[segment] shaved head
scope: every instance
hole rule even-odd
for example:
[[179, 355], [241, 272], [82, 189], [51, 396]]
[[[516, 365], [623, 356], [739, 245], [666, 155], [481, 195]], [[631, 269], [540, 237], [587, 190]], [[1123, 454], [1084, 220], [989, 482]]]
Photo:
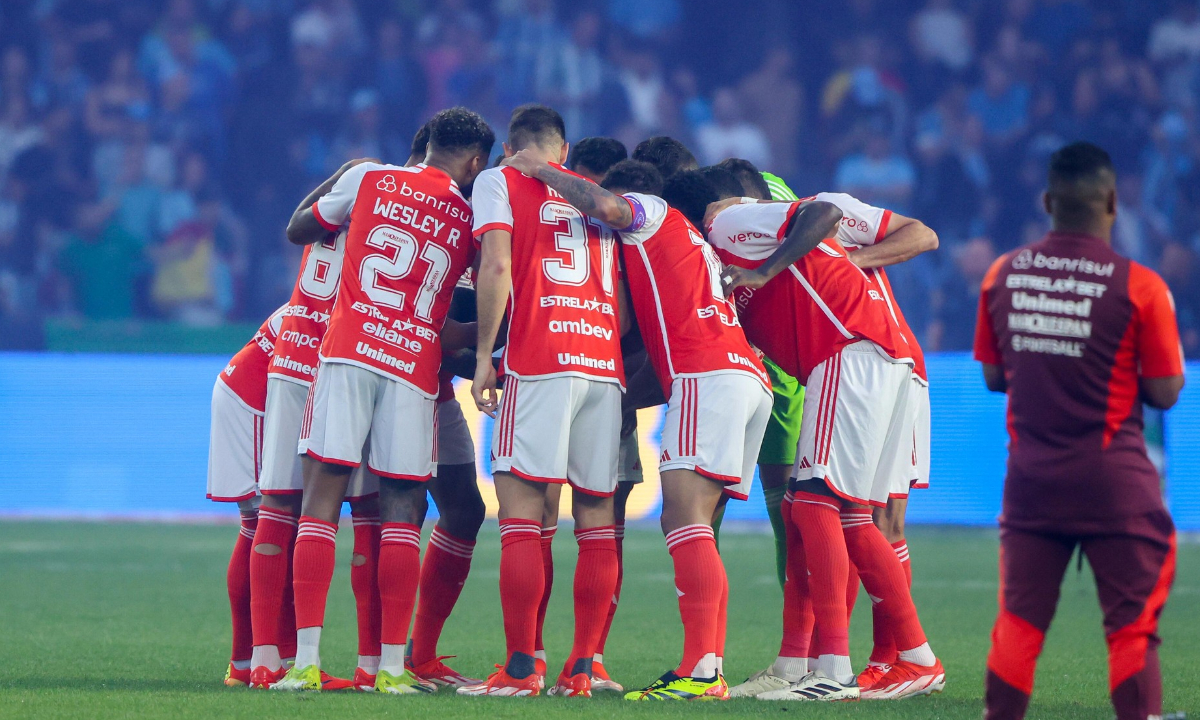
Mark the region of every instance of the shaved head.
[[1077, 142], [1064, 147], [1051, 156], [1044, 202], [1046, 211], [1051, 215], [1055, 229], [1081, 231], [1107, 237], [1115, 220], [1116, 200], [1116, 175], [1111, 158], [1106, 151], [1091, 143]]

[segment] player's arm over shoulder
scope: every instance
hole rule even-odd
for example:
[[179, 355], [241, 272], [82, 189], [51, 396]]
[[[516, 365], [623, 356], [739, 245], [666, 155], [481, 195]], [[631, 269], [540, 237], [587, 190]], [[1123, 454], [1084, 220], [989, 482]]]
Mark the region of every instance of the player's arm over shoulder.
[[1184, 371], [1182, 347], [1180, 340], [1173, 298], [1167, 285], [1157, 273], [1133, 261], [1130, 266], [1129, 295], [1134, 307], [1135, 337], [1139, 384], [1143, 401], [1155, 408], [1168, 409], [1175, 404], [1184, 385]]
[[349, 216], [363, 177], [369, 170], [381, 167], [376, 159], [357, 159], [348, 162], [302, 200], [289, 221], [286, 232], [289, 241], [298, 245], [306, 245], [321, 241], [331, 232], [336, 232]]

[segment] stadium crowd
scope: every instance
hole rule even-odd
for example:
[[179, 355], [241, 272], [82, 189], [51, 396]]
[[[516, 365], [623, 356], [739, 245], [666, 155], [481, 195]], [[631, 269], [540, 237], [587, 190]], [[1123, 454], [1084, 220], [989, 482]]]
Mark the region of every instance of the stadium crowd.
[[283, 241], [280, 227], [298, 198], [349, 157], [375, 156], [402, 161], [415, 128], [437, 108], [466, 104], [500, 128], [516, 104], [539, 100], [561, 109], [573, 138], [610, 134], [632, 145], [651, 134], [684, 138], [704, 164], [741, 156], [786, 178], [801, 193], [841, 189], [870, 203], [922, 218], [940, 235], [943, 250], [897, 268], [892, 280], [921, 343], [930, 350], [969, 349], [980, 279], [997, 254], [1035, 238], [1045, 226], [1036, 201], [1047, 156], [1069, 139], [1087, 138], [1111, 149], [1121, 177], [1118, 250], [1161, 271], [1174, 290], [1186, 352], [1200, 355], [1200, 136], [1196, 121], [1200, 82], [1200, 5], [1194, 0], [1003, 0], [852, 0], [806, 14], [800, 2], [761, 0], [750, 13], [738, 4], [673, 0], [410, 0], [385, 3], [326, 0], [10, 0], [0, 6], [0, 347], [40, 348], [46, 318], [162, 319], [197, 325], [258, 321], [287, 296], [300, 254]]

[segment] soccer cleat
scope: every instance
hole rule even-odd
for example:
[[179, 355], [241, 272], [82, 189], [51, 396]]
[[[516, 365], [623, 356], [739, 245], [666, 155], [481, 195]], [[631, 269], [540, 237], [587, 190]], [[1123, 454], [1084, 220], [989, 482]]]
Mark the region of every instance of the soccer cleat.
[[534, 664], [535, 668], [535, 674], [538, 679], [538, 684], [539, 690], [544, 690], [546, 685], [545, 680], [547, 673], [547, 660], [540, 658], [535, 658]]
[[742, 683], [731, 688], [729, 696], [733, 698], [746, 697], [755, 697], [763, 693], [785, 689], [791, 686], [791, 682], [780, 676], [773, 674], [773, 666], [754, 674]]
[[223, 681], [224, 685], [228, 687], [245, 687], [250, 684], [251, 674], [250, 668], [240, 669], [236, 668], [231, 662], [227, 668]]
[[935, 661], [934, 665], [924, 666], [900, 660], [890, 666], [889, 670], [873, 685], [862, 692], [862, 700], [892, 700], [925, 695], [941, 692], [945, 686], [945, 671], [940, 661]]
[[467, 677], [447, 666], [441, 661], [455, 656], [439, 656], [418, 666], [409, 663], [405, 666], [419, 679], [431, 683], [436, 687], [460, 687], [479, 684], [483, 680]]
[[719, 674], [712, 679], [704, 678], [682, 677], [670, 670], [649, 686], [641, 690], [632, 691], [625, 694], [625, 699], [631, 701], [708, 701], [729, 699], [729, 688]]
[[321, 691], [338, 691], [355, 689], [355, 685], [352, 680], [335, 677], [321, 670], [320, 675]]
[[559, 675], [554, 686], [546, 693], [551, 696], [568, 697], [579, 697], [590, 698], [592, 694], [592, 678], [586, 673], [581, 672], [568, 677], [564, 673]]
[[516, 697], [536, 696], [540, 694], [539, 679], [536, 673], [522, 679], [510, 677], [501, 665], [499, 669], [482, 682], [457, 688], [457, 694], [467, 696]]
[[605, 669], [602, 662], [593, 662], [592, 667], [592, 676], [591, 689], [593, 693], [600, 692], [611, 692], [624, 693], [624, 687], [610, 678]]
[[356, 667], [352, 682], [354, 689], [363, 692], [375, 692], [376, 675], [369, 673], [361, 667]]
[[293, 667], [278, 681], [269, 686], [271, 690], [288, 691], [318, 691], [323, 690], [322, 673], [319, 667], [315, 665], [309, 665], [302, 668]]
[[265, 666], [259, 666], [253, 668], [250, 675], [249, 684], [250, 689], [269, 689], [271, 685], [278, 682], [283, 678], [287, 671], [283, 666], [277, 670], [271, 670]]
[[771, 701], [854, 701], [860, 698], [860, 689], [854, 678], [847, 684], [843, 684], [818, 672], [810, 672], [799, 681], [784, 689], [765, 692], [756, 696], [758, 700]]
[[399, 675], [395, 675], [385, 670], [381, 669], [375, 677], [374, 691], [378, 692], [399, 695], [406, 694], [435, 693], [438, 687], [430, 682], [422, 680], [407, 669]]
[[887, 673], [891, 666], [888, 664], [869, 664], [857, 677], [857, 681], [860, 688], [863, 692], [870, 688], [881, 678]]

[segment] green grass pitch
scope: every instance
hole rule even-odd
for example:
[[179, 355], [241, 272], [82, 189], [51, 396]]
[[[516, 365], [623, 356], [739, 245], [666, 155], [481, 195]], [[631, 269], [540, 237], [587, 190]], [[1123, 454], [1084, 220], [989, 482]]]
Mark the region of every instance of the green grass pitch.
[[[943, 695], [900, 702], [821, 706], [756, 702], [632, 704], [607, 695], [590, 701], [550, 698], [507, 700], [452, 696], [390, 697], [349, 694], [288, 695], [223, 688], [220, 682], [228, 655], [228, 620], [223, 577], [236, 530], [233, 526], [40, 522], [0, 522], [0, 646], [4, 649], [0, 685], [0, 718], [36, 717], [307, 718], [386, 717], [437, 718], [612, 718], [626, 716], [775, 716], [787, 712], [822, 718], [978, 718], [981, 714], [982, 675], [996, 600], [996, 536], [987, 530], [914, 528], [909, 536], [915, 572], [914, 594], [931, 643], [948, 670], [948, 687]], [[659, 533], [647, 528], [631, 531], [625, 542], [625, 589], [605, 660], [614, 678], [630, 687], [643, 685], [674, 665], [682, 642], [669, 559]], [[1087, 569], [1077, 575], [1073, 566], [1064, 586], [1060, 608], [1039, 669], [1031, 719], [1111, 719], [1107, 699], [1105, 649], [1097, 604]], [[777, 651], [780, 601], [768, 535], [726, 533], [721, 542], [731, 584], [727, 676], [734, 682], [765, 666]], [[503, 644], [498, 589], [498, 538], [493, 521], [479, 543], [472, 574], [443, 639], [442, 652], [458, 654], [453, 666], [470, 674], [485, 675], [502, 656]], [[1200, 710], [1200, 657], [1193, 650], [1200, 642], [1200, 545], [1181, 543], [1178, 580], [1162, 621], [1166, 710]], [[327, 670], [349, 674], [355, 662], [353, 603], [348, 581], [349, 529], [339, 537], [339, 563], [331, 594], [322, 653]], [[545, 632], [553, 668], [569, 649], [571, 633], [571, 577], [575, 546], [568, 532], [556, 540], [557, 585]], [[856, 666], [867, 658], [870, 627], [866, 598], [856, 610], [852, 635]]]

